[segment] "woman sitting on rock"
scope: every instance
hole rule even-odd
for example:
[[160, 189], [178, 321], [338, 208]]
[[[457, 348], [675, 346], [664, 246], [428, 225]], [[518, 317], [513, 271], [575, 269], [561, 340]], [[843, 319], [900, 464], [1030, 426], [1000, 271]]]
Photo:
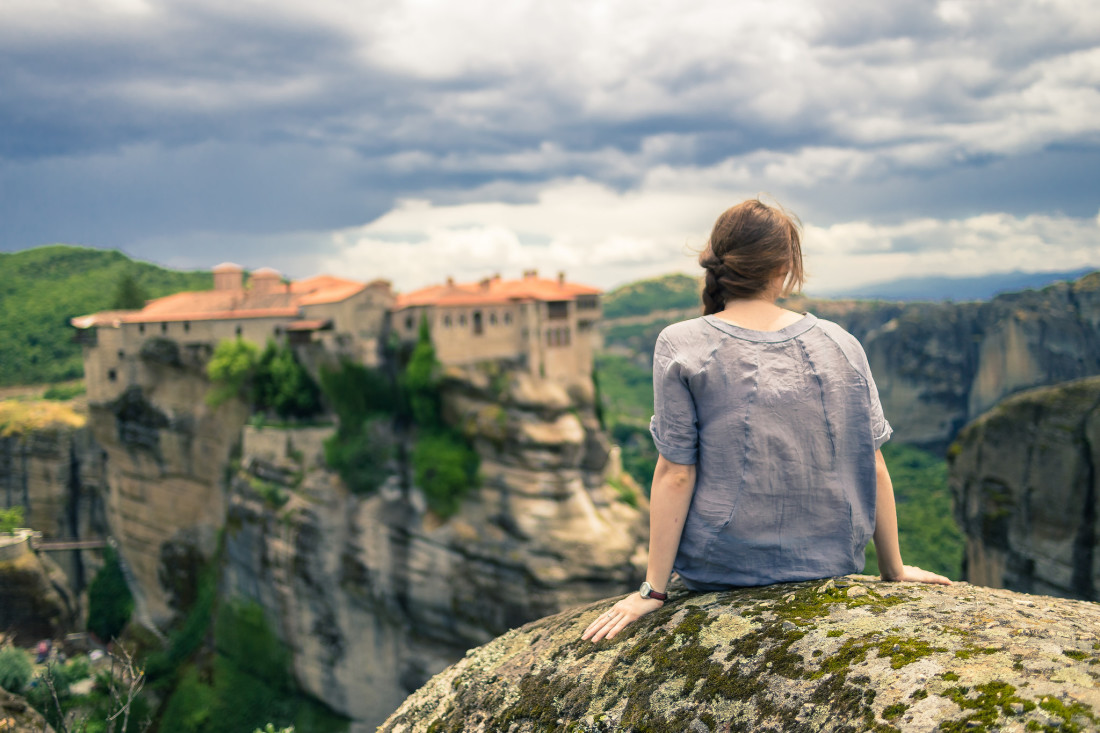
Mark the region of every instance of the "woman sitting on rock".
[[584, 630], [584, 639], [612, 638], [632, 621], [663, 606], [672, 570], [690, 590], [707, 591], [829, 577], [863, 571], [866, 542], [874, 538], [882, 580], [950, 584], [948, 578], [901, 563], [892, 482], [879, 448], [891, 435], [864, 352], [857, 339], [832, 322], [781, 308], [775, 300], [802, 287], [803, 269], [798, 225], [785, 212], [751, 199], [727, 210], [717, 221], [699, 263], [706, 270], [702, 317], [668, 326], [658, 337], [653, 361], [655, 409], [650, 428], [660, 455], [652, 482], [650, 551], [647, 575], [640, 591], [623, 599]]

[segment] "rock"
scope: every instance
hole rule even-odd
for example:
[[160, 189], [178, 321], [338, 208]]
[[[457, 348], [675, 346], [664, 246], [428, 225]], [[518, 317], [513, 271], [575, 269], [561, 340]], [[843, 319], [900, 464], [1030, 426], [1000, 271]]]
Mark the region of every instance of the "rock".
[[[381, 731], [569, 731], [798, 730], [830, 731], [898, 727], [908, 731], [1022, 729], [1036, 726], [1100, 728], [1100, 693], [1095, 666], [1100, 662], [1100, 605], [1045, 597], [1042, 611], [1022, 620], [1017, 610], [1021, 594], [960, 583], [949, 587], [882, 583], [861, 575], [867, 595], [852, 599], [837, 590], [819, 594], [816, 583], [802, 583], [701, 594], [678, 594], [665, 607], [636, 623], [615, 639], [594, 644], [580, 640], [581, 631], [615, 599], [581, 606], [513, 630], [472, 652], [410, 696], [383, 725]], [[1011, 636], [1006, 626], [1020, 623], [1029, 628], [1051, 631], [1051, 638]], [[989, 629], [982, 619], [1002, 621]]]
[[1100, 601], [1100, 517], [1096, 510], [1100, 489], [1100, 474], [1094, 468], [1100, 464], [1100, 376], [1043, 388], [1010, 397], [964, 429], [949, 453], [951, 486], [957, 520], [966, 535], [965, 573], [969, 580], [981, 585]]
[[67, 584], [63, 572], [49, 558], [32, 553], [24, 540], [23, 552], [15, 552], [19, 547], [11, 545], [0, 546], [0, 600], [0, 627], [18, 643], [29, 647], [39, 639], [60, 637], [73, 628], [77, 620], [75, 601], [67, 593]]
[[54, 733], [54, 728], [49, 725], [43, 716], [39, 713], [22, 697], [0, 687], [0, 731], [15, 733]]

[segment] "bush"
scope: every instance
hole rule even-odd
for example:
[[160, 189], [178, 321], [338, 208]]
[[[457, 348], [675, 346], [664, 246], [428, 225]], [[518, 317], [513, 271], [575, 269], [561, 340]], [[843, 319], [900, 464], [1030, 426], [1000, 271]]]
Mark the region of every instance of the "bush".
[[24, 527], [24, 511], [22, 506], [18, 505], [5, 509], [0, 509], [0, 532], [7, 533], [12, 533], [16, 528]]
[[317, 414], [322, 411], [320, 387], [298, 361], [293, 352], [288, 346], [269, 341], [255, 366], [252, 382], [253, 386], [251, 397], [255, 410], [272, 410], [281, 418], [306, 418]]
[[235, 397], [247, 399], [253, 375], [259, 359], [259, 349], [252, 343], [238, 338], [234, 340], [223, 340], [219, 342], [206, 369], [208, 378], [214, 383], [214, 387], [206, 397], [206, 401], [210, 406], [215, 407]]
[[382, 372], [345, 360], [338, 369], [321, 368], [321, 388], [327, 401], [337, 416], [341, 427], [353, 429], [371, 417], [383, 415], [397, 415], [401, 408], [400, 395], [394, 383]]
[[10, 692], [20, 694], [30, 680], [33, 673], [33, 667], [30, 660], [24, 651], [13, 646], [5, 646], [0, 651], [0, 687]]
[[97, 635], [102, 641], [108, 641], [118, 636], [130, 619], [134, 606], [134, 601], [123, 575], [119, 559], [114, 549], [108, 546], [104, 552], [104, 564], [93, 580], [89, 588], [88, 605], [88, 629]]
[[448, 517], [457, 512], [462, 498], [476, 483], [478, 460], [476, 452], [470, 448], [462, 437], [448, 431], [424, 434], [418, 440], [412, 454], [415, 482], [424, 491], [429, 507], [439, 516]]
[[403, 375], [403, 385], [413, 420], [422, 428], [433, 429], [442, 426], [441, 411], [441, 402], [439, 390], [441, 365], [437, 358], [430, 336], [430, 332], [426, 317], [422, 317], [417, 341]]
[[378, 489], [385, 480], [387, 465], [393, 456], [395, 445], [392, 420], [385, 417], [374, 417], [361, 422], [358, 430], [347, 429], [343, 426], [325, 442], [325, 459], [327, 464], [338, 472], [349, 489], [356, 494], [368, 494]]

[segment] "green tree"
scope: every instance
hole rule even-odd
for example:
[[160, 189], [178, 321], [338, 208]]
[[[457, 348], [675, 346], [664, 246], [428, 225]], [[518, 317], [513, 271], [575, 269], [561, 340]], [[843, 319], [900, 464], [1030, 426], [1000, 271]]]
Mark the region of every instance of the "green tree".
[[20, 693], [29, 681], [33, 673], [33, 667], [25, 652], [13, 646], [6, 646], [0, 649], [0, 687], [12, 693]]
[[419, 325], [418, 340], [404, 372], [404, 385], [412, 417], [416, 424], [422, 428], [432, 429], [441, 426], [441, 405], [439, 389], [441, 378], [441, 365], [437, 358], [426, 317], [422, 317]]
[[149, 296], [147, 292], [141, 285], [133, 272], [125, 272], [117, 282], [111, 309], [126, 310], [135, 310], [144, 308]]
[[259, 350], [254, 343], [238, 338], [234, 340], [223, 340], [219, 342], [207, 367], [207, 376], [215, 384], [205, 399], [209, 405], [215, 407], [234, 397], [248, 399], [252, 381], [259, 359]]
[[102, 640], [107, 641], [117, 637], [128, 622], [133, 611], [134, 601], [124, 577], [118, 556], [114, 549], [108, 546], [104, 552], [104, 563], [89, 587], [88, 606], [88, 628]]
[[285, 345], [278, 345], [273, 341], [268, 341], [266, 348], [257, 361], [253, 378], [253, 406], [259, 410], [272, 410], [282, 418], [303, 418], [315, 415], [322, 409], [320, 388], [296, 357], [292, 349]]
[[5, 533], [11, 533], [14, 529], [25, 526], [24, 511], [22, 505], [17, 505], [6, 509], [0, 509], [0, 532]]
[[476, 483], [479, 460], [477, 454], [466, 442], [462, 436], [450, 431], [443, 430], [420, 435], [412, 453], [415, 482], [423, 491], [431, 509], [440, 516], [447, 517], [456, 513], [463, 497]]

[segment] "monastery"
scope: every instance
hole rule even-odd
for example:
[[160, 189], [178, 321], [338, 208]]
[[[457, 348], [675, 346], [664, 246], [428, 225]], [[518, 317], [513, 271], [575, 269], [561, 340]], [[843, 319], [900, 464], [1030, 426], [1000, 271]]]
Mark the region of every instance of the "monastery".
[[88, 398], [93, 402], [109, 402], [140, 380], [141, 354], [158, 340], [170, 340], [186, 352], [209, 352], [220, 340], [242, 338], [262, 346], [271, 339], [297, 346], [315, 344], [329, 354], [369, 366], [380, 364], [382, 346], [395, 338], [404, 344], [416, 341], [422, 319], [427, 322], [439, 360], [446, 365], [465, 366], [487, 361], [507, 362], [545, 379], [565, 380], [592, 373], [594, 351], [599, 347], [600, 290], [566, 281], [563, 272], [555, 279], [540, 278], [535, 270], [525, 272], [520, 280], [503, 280], [499, 275], [470, 284], [446, 283], [395, 295], [388, 281], [361, 282], [325, 275], [287, 283], [274, 269], [264, 268], [251, 272], [246, 285], [242, 267], [227, 262], [214, 268], [214, 290], [179, 293], [150, 301], [141, 310], [105, 311], [71, 319], [83, 348]]

